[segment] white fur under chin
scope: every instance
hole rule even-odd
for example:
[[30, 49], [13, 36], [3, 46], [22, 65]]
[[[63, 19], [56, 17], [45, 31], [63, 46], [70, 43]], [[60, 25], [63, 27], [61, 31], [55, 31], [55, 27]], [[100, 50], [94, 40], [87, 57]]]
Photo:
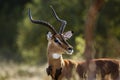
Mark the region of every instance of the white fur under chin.
[[58, 59], [63, 55], [61, 54], [56, 53], [52, 54], [53, 59]]

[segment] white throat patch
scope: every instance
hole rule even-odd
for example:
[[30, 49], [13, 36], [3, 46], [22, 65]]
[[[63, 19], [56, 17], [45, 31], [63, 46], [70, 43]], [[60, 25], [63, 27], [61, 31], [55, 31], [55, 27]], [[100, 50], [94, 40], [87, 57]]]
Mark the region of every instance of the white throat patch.
[[58, 59], [63, 55], [61, 54], [56, 53], [52, 54], [53, 59]]

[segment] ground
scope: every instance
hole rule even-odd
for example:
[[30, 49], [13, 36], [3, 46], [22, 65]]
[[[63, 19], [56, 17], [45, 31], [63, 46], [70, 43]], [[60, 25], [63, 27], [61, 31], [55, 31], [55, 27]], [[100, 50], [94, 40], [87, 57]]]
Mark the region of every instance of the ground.
[[30, 66], [32, 65], [22, 64], [16, 64], [12, 62], [10, 63], [1, 62], [3, 63], [0, 63], [0, 80], [50, 80], [50, 76], [49, 78], [46, 73], [46, 69], [47, 65], [44, 65], [40, 66], [41, 65], [38, 66], [34, 65]]

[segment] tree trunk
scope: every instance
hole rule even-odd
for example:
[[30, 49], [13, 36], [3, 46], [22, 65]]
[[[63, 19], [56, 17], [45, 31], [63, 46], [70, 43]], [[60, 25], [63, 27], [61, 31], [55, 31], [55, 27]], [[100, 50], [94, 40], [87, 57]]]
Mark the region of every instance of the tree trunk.
[[[90, 61], [93, 57], [93, 53], [95, 53], [94, 44], [94, 33], [95, 25], [97, 20], [98, 14], [102, 6], [103, 6], [104, 0], [92, 0], [92, 2], [88, 11], [88, 12], [85, 24], [85, 47], [84, 56], [86, 60], [87, 63], [86, 68], [86, 69], [90, 69], [90, 67], [91, 65], [89, 64], [92, 64], [92, 66], [96, 66], [93, 64], [95, 63], [90, 63]], [[90, 73], [88, 73], [88, 78], [89, 80], [93, 80], [94, 74], [94, 70], [90, 70]]]

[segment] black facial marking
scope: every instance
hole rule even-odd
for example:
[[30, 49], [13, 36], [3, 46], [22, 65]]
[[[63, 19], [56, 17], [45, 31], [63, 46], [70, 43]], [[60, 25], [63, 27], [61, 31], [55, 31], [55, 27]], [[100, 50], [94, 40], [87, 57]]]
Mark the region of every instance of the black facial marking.
[[56, 39], [55, 37], [54, 42], [59, 44], [60, 45], [61, 45], [61, 41], [57, 38]]
[[61, 38], [63, 43], [67, 45], [68, 45], [68, 43], [61, 34], [60, 36]]

